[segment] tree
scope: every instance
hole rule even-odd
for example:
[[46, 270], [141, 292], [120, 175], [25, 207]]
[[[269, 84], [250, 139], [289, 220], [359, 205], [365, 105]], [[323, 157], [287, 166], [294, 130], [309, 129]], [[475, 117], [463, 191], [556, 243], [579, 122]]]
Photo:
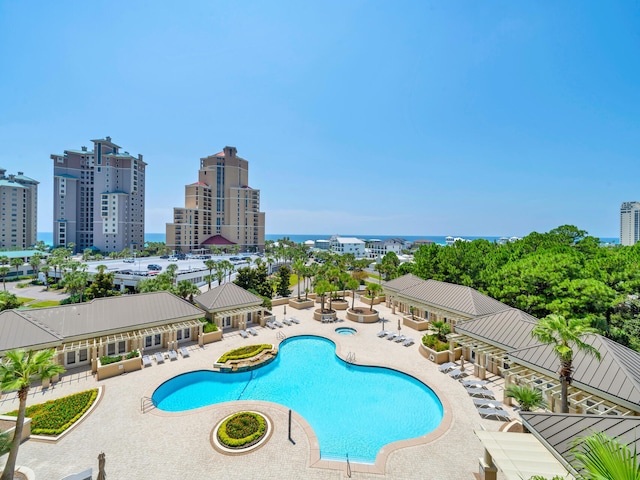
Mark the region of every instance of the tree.
[[[541, 408], [545, 406], [545, 401], [544, 403], [542, 392], [528, 386], [514, 384], [508, 386], [504, 393], [504, 396], [510, 398], [514, 398], [518, 403], [522, 411], [529, 412], [536, 408]], [[524, 433], [528, 433], [528, 429], [523, 425]]]
[[289, 267], [284, 265], [278, 270], [278, 278], [277, 289], [276, 293], [282, 297], [287, 297], [290, 295], [291, 291], [289, 287], [289, 283], [290, 279], [291, 271]]
[[373, 282], [368, 282], [366, 285], [366, 289], [371, 298], [371, 303], [370, 308], [373, 312], [373, 303], [377, 295], [382, 289], [381, 285], [377, 284]]
[[84, 290], [88, 282], [88, 276], [87, 272], [75, 270], [65, 273], [62, 279], [62, 283], [66, 288], [72, 297], [79, 295], [79, 303], [82, 303]]
[[115, 274], [112, 272], [106, 272], [106, 265], [99, 265], [97, 268], [98, 272], [94, 276], [92, 282], [86, 290], [86, 295], [87, 299], [102, 298], [117, 295], [117, 293], [113, 291], [114, 283], [114, 278]]
[[48, 280], [48, 274], [50, 270], [51, 267], [49, 265], [45, 264], [40, 268], [40, 271], [45, 274], [45, 282], [46, 290], [48, 290], [49, 283]]
[[41, 254], [36, 253], [31, 256], [29, 260], [29, 264], [32, 268], [34, 275], [34, 279], [37, 279], [38, 275], [39, 268], [43, 258]]
[[0, 266], [0, 276], [2, 276], [4, 289], [6, 292], [6, 275], [9, 273], [10, 269], [9, 267], [2, 265], [4, 266]]
[[532, 331], [532, 336], [542, 343], [550, 345], [560, 362], [559, 378], [561, 383], [561, 407], [562, 413], [569, 413], [568, 404], [568, 387], [572, 380], [572, 365], [575, 348], [600, 360], [600, 352], [591, 345], [583, 341], [583, 337], [589, 334], [597, 333], [596, 329], [589, 327], [587, 319], [567, 319], [560, 315], [552, 314], [540, 320]]
[[197, 286], [188, 280], [182, 280], [177, 283], [176, 290], [178, 295], [185, 299], [189, 296], [192, 302], [194, 295], [199, 295], [200, 291]]
[[21, 268], [24, 263], [23, 259], [19, 257], [15, 257], [17, 258], [12, 258], [10, 261], [10, 265], [16, 269], [16, 280], [18, 279], [19, 275], [19, 269]]
[[355, 308], [355, 298], [356, 296], [355, 291], [358, 289], [359, 285], [359, 281], [352, 277], [347, 281], [346, 286], [346, 288], [352, 291], [352, 310], [356, 309]]
[[304, 271], [305, 264], [303, 260], [299, 258], [294, 261], [292, 265], [293, 270], [296, 274], [297, 276], [297, 300], [299, 301], [301, 300], [300, 295], [300, 280], [303, 274], [303, 269]]
[[216, 261], [212, 260], [209, 259], [204, 262], [205, 267], [209, 270], [208, 281], [208, 288], [210, 291], [211, 287], [211, 279], [213, 278], [212, 273], [213, 270], [216, 266]]
[[331, 284], [326, 280], [322, 278], [316, 280], [314, 287], [314, 292], [319, 296], [321, 300], [321, 312], [326, 313], [324, 308], [325, 304], [325, 295], [329, 292], [331, 288]]
[[0, 311], [12, 309], [20, 307], [20, 302], [17, 297], [17, 296], [11, 293], [3, 290], [0, 294]]
[[581, 480], [640, 480], [640, 466], [638, 462], [636, 451], [631, 452], [629, 446], [620, 442], [616, 438], [611, 438], [602, 432], [595, 432], [592, 435], [576, 439], [572, 451], [579, 466], [579, 473], [577, 478]]
[[47, 379], [64, 372], [64, 368], [54, 362], [55, 349], [26, 352], [22, 350], [11, 350], [6, 352], [4, 357], [0, 364], [0, 389], [7, 391], [17, 390], [19, 401], [18, 413], [13, 441], [1, 480], [13, 480], [15, 467], [22, 434], [25, 415], [28, 391], [32, 383], [37, 380]]

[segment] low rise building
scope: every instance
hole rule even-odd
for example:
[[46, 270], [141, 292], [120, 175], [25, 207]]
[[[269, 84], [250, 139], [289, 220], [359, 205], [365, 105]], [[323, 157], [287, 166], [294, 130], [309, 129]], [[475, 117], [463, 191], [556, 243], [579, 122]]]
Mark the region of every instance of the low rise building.
[[365, 243], [364, 241], [354, 237], [342, 237], [335, 235], [329, 239], [330, 243], [330, 250], [335, 253], [342, 255], [348, 253], [353, 254], [357, 258], [366, 258]]

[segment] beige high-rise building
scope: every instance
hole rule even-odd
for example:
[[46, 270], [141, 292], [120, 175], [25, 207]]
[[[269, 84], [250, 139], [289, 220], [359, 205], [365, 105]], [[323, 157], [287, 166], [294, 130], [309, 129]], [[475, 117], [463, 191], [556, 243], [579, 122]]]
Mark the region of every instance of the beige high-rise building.
[[175, 207], [173, 223], [166, 224], [166, 241], [168, 247], [177, 251], [186, 252], [205, 249], [215, 246], [225, 249], [236, 244], [242, 252], [264, 251], [265, 227], [265, 213], [260, 211], [260, 190], [249, 187], [247, 160], [237, 156], [237, 148], [226, 146], [222, 152], [200, 159], [198, 182], [185, 186], [185, 207]]
[[25, 249], [37, 243], [37, 186], [39, 182], [26, 176], [20, 171], [17, 175], [12, 174], [6, 175], [6, 169], [0, 169], [0, 248], [18, 248]]
[[620, 244], [626, 246], [631, 246], [640, 241], [640, 202], [625, 202], [621, 204], [620, 215]]

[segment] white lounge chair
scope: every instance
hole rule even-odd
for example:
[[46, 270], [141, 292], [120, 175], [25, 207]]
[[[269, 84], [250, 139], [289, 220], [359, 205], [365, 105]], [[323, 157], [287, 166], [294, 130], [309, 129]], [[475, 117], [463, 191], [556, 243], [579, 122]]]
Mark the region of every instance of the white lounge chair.
[[486, 390], [487, 388], [485, 384], [476, 383], [472, 381], [464, 384], [463, 385], [466, 390], [467, 389], [473, 388], [474, 389], [484, 389]]
[[461, 381], [461, 384], [465, 387], [480, 388], [477, 386], [481, 386], [483, 389], [485, 385], [489, 383], [489, 382], [485, 380], [476, 380], [470, 379], [472, 380], [465, 380]]
[[385, 331], [387, 330], [383, 330], [377, 333], [377, 335], [378, 337], [383, 338], [381, 337], [385, 337], [391, 332]]
[[505, 410], [501, 410], [488, 408], [479, 408], [478, 411], [481, 417], [489, 419], [492, 419], [504, 421], [509, 421], [512, 419], [509, 415]]
[[290, 320], [285, 318], [286, 319], [283, 319], [282, 323], [283, 323], [288, 326], [291, 326], [292, 324]]
[[482, 398], [474, 398], [472, 399], [474, 404], [478, 409], [483, 408], [489, 408], [497, 410], [503, 410], [502, 406], [501, 405], [498, 401], [494, 400], [490, 400]]
[[275, 321], [274, 319], [273, 324], [279, 328], [282, 328], [283, 326], [284, 325], [280, 322], [276, 320]]
[[184, 357], [188, 357], [190, 356], [190, 352], [189, 351], [186, 347], [182, 346], [184, 347], [180, 347], [179, 350], [184, 359]]
[[256, 336], [258, 335], [258, 333], [252, 326], [251, 328], [247, 328], [247, 333], [248, 331], [251, 335]]
[[392, 332], [388, 334], [386, 338], [388, 340], [394, 340], [398, 335], [398, 333], [394, 332]]
[[295, 318], [291, 318], [290, 320], [292, 320], [290, 321], [296, 324], [300, 324], [300, 321], [299, 320]]
[[458, 379], [468, 375], [466, 372], [459, 370], [461, 369], [456, 368], [448, 373], [451, 378]]
[[164, 355], [160, 352], [156, 352], [155, 355], [156, 362], [159, 364], [164, 362]]
[[443, 373], [447, 373], [456, 368], [458, 366], [453, 362], [447, 362], [438, 366], [439, 371]]
[[268, 321], [265, 323], [265, 327], [266, 326], [271, 329], [275, 329], [276, 328], [274, 324], [272, 322]]
[[171, 361], [179, 359], [176, 351], [174, 350], [169, 350], [168, 354]]
[[401, 343], [405, 341], [407, 337], [404, 335], [399, 335], [394, 341], [397, 343]]
[[240, 335], [244, 338], [248, 338], [249, 335], [248, 335], [247, 331], [240, 329], [242, 330], [239, 330]]
[[144, 367], [151, 366], [152, 364], [152, 360], [150, 356], [148, 355], [143, 355], [142, 358], [142, 362]]
[[490, 390], [484, 389], [476, 389], [468, 388], [466, 390], [469, 395], [473, 397], [479, 397], [486, 398], [495, 399], [494, 393]]
[[412, 338], [408, 338], [408, 339], [404, 341], [402, 345], [406, 347], [410, 346], [414, 344], [414, 339]]

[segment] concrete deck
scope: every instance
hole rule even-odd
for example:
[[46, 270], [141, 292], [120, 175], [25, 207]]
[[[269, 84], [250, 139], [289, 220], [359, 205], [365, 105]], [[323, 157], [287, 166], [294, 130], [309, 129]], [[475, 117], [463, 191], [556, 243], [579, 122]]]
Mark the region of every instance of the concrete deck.
[[[387, 366], [410, 374], [428, 384], [440, 397], [447, 411], [445, 421], [437, 434], [387, 446], [379, 454], [375, 466], [351, 464], [352, 478], [423, 479], [471, 479], [478, 470], [478, 458], [484, 454], [480, 442], [473, 433], [474, 429], [498, 430], [502, 422], [481, 419], [470, 397], [459, 382], [442, 373], [419, 353], [421, 333], [404, 327], [401, 333], [414, 338], [417, 343], [408, 347], [376, 337], [383, 324], [360, 324], [349, 321], [327, 324], [312, 320], [313, 309], [298, 311], [288, 306], [286, 318], [296, 317], [301, 323], [275, 330], [258, 327], [259, 336], [244, 339], [236, 331], [225, 334], [223, 340], [201, 348], [194, 344], [188, 345], [190, 357], [153, 365], [142, 370], [98, 382], [89, 371], [70, 370], [52, 389], [44, 390], [37, 386], [30, 390], [29, 405], [99, 386], [104, 386], [103, 399], [89, 416], [55, 444], [29, 440], [21, 446], [17, 463], [31, 468], [38, 479], [56, 480], [92, 467], [97, 475], [97, 456], [105, 451], [107, 478], [199, 479], [218, 478], [231, 479], [270, 478], [347, 479], [347, 464], [318, 460], [318, 442], [306, 421], [294, 412], [292, 430], [295, 446], [288, 439], [288, 408], [267, 402], [229, 402], [182, 413], [168, 413], [157, 410], [148, 404], [142, 411], [142, 399], [152, 393], [159, 384], [178, 374], [194, 370], [209, 369], [221, 354], [239, 346], [252, 343], [279, 343], [278, 333], [283, 332], [289, 337], [302, 334], [321, 335], [336, 342], [338, 354], [344, 358], [348, 352], [354, 352], [357, 364]], [[274, 422], [273, 436], [263, 447], [246, 455], [228, 456], [215, 451], [210, 442], [211, 430], [221, 419], [241, 408], [265, 412]], [[8, 412], [18, 407], [16, 395], [11, 393], [0, 398], [0, 413]], [[389, 321], [385, 325], [389, 330], [397, 326], [398, 317], [383, 305], [375, 305], [376, 309]], [[502, 401], [502, 379], [494, 376], [487, 387]], [[334, 332], [339, 325], [357, 328], [357, 334], [348, 337]], [[273, 309], [279, 321], [285, 316], [283, 305]], [[339, 318], [345, 318], [345, 312], [338, 312]], [[467, 372], [473, 367], [466, 362]]]

